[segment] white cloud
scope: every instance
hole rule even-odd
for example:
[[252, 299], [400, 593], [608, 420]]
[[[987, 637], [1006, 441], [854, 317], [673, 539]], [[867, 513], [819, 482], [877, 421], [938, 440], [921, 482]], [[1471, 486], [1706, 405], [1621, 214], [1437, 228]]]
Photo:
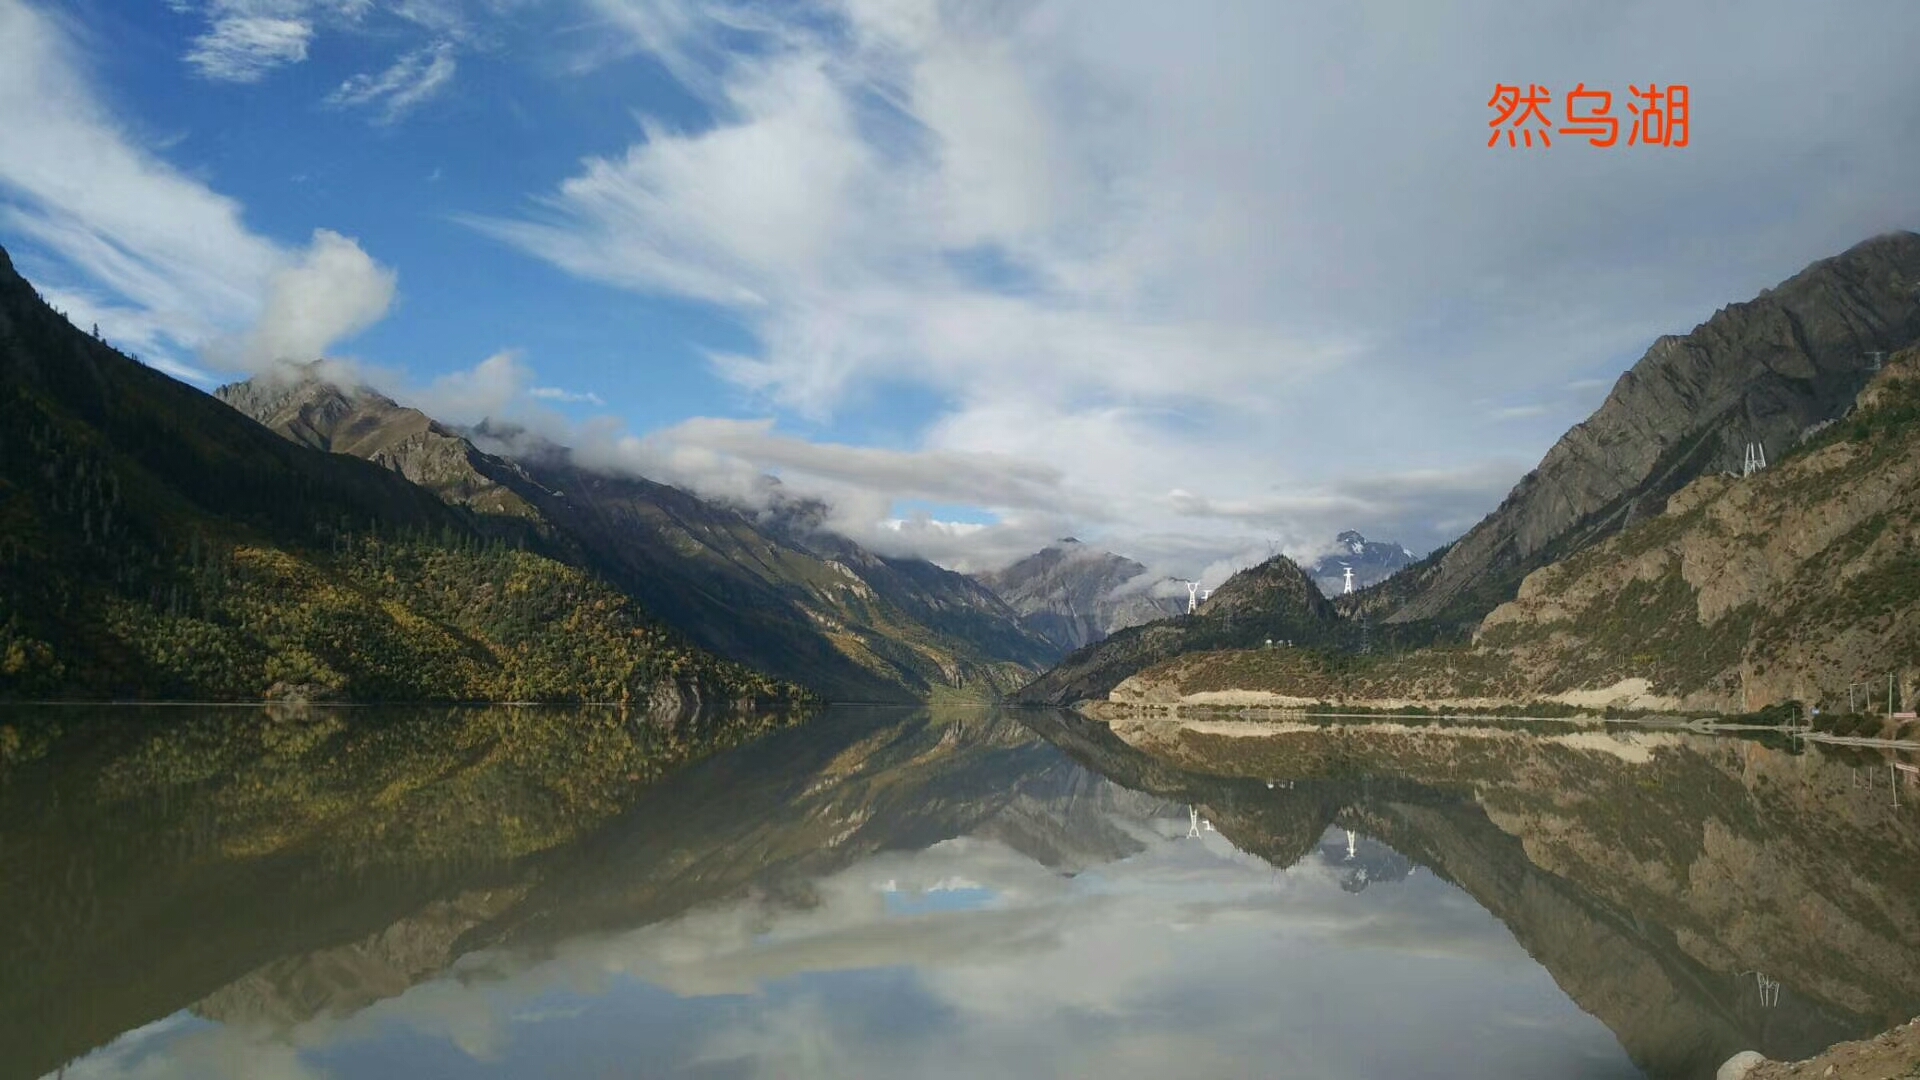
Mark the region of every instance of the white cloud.
[[51, 259], [29, 250], [21, 256], [45, 294], [59, 297], [85, 326], [97, 320], [105, 337], [161, 368], [185, 375], [199, 374], [183, 355], [244, 367], [266, 357], [316, 352], [370, 324], [384, 313], [393, 291], [392, 272], [377, 266], [350, 240], [319, 229], [306, 249], [287, 248], [247, 228], [239, 204], [171, 166], [129, 136], [90, 87], [66, 27], [20, 0], [0, 0], [0, 228], [25, 239]]
[[355, 24], [373, 10], [373, 0], [203, 0], [169, 0], [172, 7], [182, 14], [198, 10], [206, 20], [206, 29], [192, 39], [182, 59], [208, 80], [247, 84], [256, 83], [278, 68], [305, 62], [310, 45], [322, 24], [346, 26]]
[[330, 346], [369, 327], [385, 316], [394, 298], [397, 274], [373, 261], [354, 241], [325, 229], [315, 230], [310, 247], [294, 262], [275, 271], [268, 280], [264, 305], [256, 324], [242, 345], [238, 367], [251, 371], [281, 361], [304, 362], [321, 358]]
[[1528, 419], [1546, 415], [1551, 411], [1549, 406], [1539, 403], [1526, 404], [1496, 408], [1491, 414], [1492, 418], [1498, 420]]
[[605, 406], [605, 401], [597, 393], [570, 391], [559, 387], [542, 386], [530, 388], [527, 392], [529, 396], [535, 399], [568, 404], [588, 404], [596, 406]]
[[471, 369], [451, 372], [435, 379], [426, 388], [411, 392], [377, 376], [374, 381], [400, 399], [439, 419], [462, 424], [474, 424], [487, 419], [498, 419], [513, 412], [516, 403], [527, 395], [533, 375], [515, 350], [503, 350], [488, 357]]
[[348, 79], [326, 98], [326, 103], [338, 107], [371, 109], [380, 123], [394, 123], [444, 90], [453, 80], [457, 67], [452, 43], [443, 41], [404, 54], [386, 69], [376, 74], [359, 74]]
[[196, 38], [184, 58], [203, 76], [213, 80], [240, 83], [256, 83], [274, 68], [305, 61], [313, 32], [312, 24], [299, 19], [240, 16], [227, 16], [217, 19], [209, 30]]
[[[590, 6], [712, 107], [713, 124], [680, 129], [652, 121], [624, 152], [590, 158], [522, 217], [473, 224], [583, 278], [707, 301], [737, 316], [758, 347], [712, 358], [713, 370], [772, 410], [827, 424], [876, 388], [907, 383], [945, 402], [904, 457], [839, 470], [878, 525], [894, 496], [936, 487], [954, 452], [1051, 469], [1076, 501], [1061, 508], [1130, 553], [1160, 526], [1172, 491], [1258, 513], [1187, 515], [1180, 547], [1221, 557], [1272, 541], [1304, 551], [1345, 526], [1426, 548], [1491, 506], [1553, 435], [1547, 422], [1486, 427], [1488, 398], [1554, 403], [1575, 377], [1627, 362], [1648, 343], [1875, 231], [1918, 222], [1909, 179], [1920, 163], [1920, 110], [1920, 79], [1891, 42], [1920, 33], [1920, 9], [1822, 10], [1775, 2], [1737, 23], [1652, 3], [1542, 9], [1526, 19], [1387, 1], [1296, 10], [1257, 2], [1210, 5], [1203, 14], [1155, 3], [1064, 0], [978, 5], [861, 0], [775, 7], [645, 0], [591, 0]], [[1520, 66], [1547, 82], [1689, 78], [1695, 87], [1697, 139], [1688, 150], [1488, 152], [1483, 133], [1489, 84]], [[792, 469], [792, 448], [764, 439], [705, 454]], [[1031, 504], [1017, 483], [968, 485], [995, 515]], [[1406, 475], [1472, 478], [1430, 489], [1382, 481]], [[1577, 420], [1588, 399], [1538, 407]], [[918, 535], [950, 551], [957, 534], [925, 528]], [[1835, 87], [1834, 101], [1804, 95], [1804, 85]]]

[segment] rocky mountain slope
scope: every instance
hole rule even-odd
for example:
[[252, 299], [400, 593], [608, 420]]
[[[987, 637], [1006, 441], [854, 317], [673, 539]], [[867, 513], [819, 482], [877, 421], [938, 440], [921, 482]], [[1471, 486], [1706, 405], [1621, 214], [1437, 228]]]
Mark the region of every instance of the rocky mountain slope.
[[1495, 510], [1461, 539], [1372, 591], [1355, 608], [1397, 622], [1428, 620], [1467, 627], [1513, 595], [1526, 573], [1590, 546], [1661, 509], [1668, 496], [1696, 478], [1740, 467], [1746, 443], [1760, 442], [1776, 457], [1808, 428], [1843, 413], [1869, 377], [1868, 351], [1894, 352], [1920, 341], [1920, 234], [1897, 232], [1873, 238], [1808, 268], [1750, 301], [1728, 306], [1686, 335], [1663, 337], [1620, 379], [1596, 413], [1567, 432]]
[[1356, 590], [1378, 583], [1416, 562], [1414, 554], [1399, 543], [1367, 540], [1361, 533], [1349, 530], [1339, 534], [1336, 539], [1338, 550], [1321, 558], [1308, 570], [1317, 585], [1328, 598], [1343, 595], [1347, 580], [1346, 570], [1351, 568], [1353, 585]]
[[[1548, 689], [1467, 644], [1488, 613], [1515, 597], [1526, 574], [1591, 548], [1631, 525], [1659, 516], [1669, 497], [1693, 480], [1739, 468], [1748, 442], [1761, 442], [1776, 462], [1811, 432], [1840, 418], [1874, 373], [1869, 351], [1892, 353], [1920, 339], [1920, 235], [1903, 232], [1876, 237], [1808, 268], [1755, 300], [1726, 307], [1686, 336], [1662, 338], [1620, 380], [1595, 414], [1568, 432], [1496, 510], [1461, 538], [1371, 586], [1333, 600], [1335, 617], [1271, 636], [1368, 656], [1335, 661], [1282, 652], [1227, 661], [1178, 659], [1206, 650], [1263, 648], [1266, 634], [1185, 631], [1157, 623], [1079, 652], [1022, 692], [1022, 700], [1067, 704], [1078, 696], [1102, 698], [1136, 672], [1143, 677], [1122, 692], [1131, 700], [1158, 700], [1263, 687], [1272, 699], [1417, 701], [1427, 694], [1488, 703]], [[1698, 670], [1697, 639], [1662, 653]], [[1598, 698], [1672, 704], [1670, 695], [1630, 692]], [[1445, 644], [1466, 652], [1420, 652], [1388, 663], [1381, 655]], [[1738, 703], [1723, 687], [1688, 700]], [[1305, 610], [1280, 593], [1279, 622]], [[1260, 621], [1260, 612], [1244, 610], [1241, 627]], [[1583, 688], [1595, 673], [1575, 664]]]
[[1329, 647], [1349, 646], [1359, 627], [1342, 620], [1303, 569], [1285, 556], [1279, 556], [1234, 575], [1203, 602], [1196, 613], [1127, 628], [1071, 654], [1051, 671], [1020, 689], [1014, 700], [1031, 704], [1068, 705], [1082, 700], [1102, 698], [1124, 679], [1141, 670], [1182, 655], [1221, 649], [1264, 647], [1268, 640]]
[[565, 448], [545, 444], [516, 459], [482, 451], [467, 435], [365, 387], [346, 389], [299, 371], [220, 388], [219, 397], [292, 441], [374, 461], [424, 486], [452, 503], [525, 519], [547, 541], [613, 581], [657, 617], [722, 656], [801, 683], [834, 700], [907, 702], [945, 693], [984, 698], [1014, 688], [1061, 655], [1049, 642], [1023, 629], [1011, 608], [974, 580], [921, 560], [880, 557], [819, 527], [819, 508], [795, 501], [764, 515], [720, 505], [668, 485], [580, 468]]
[[1186, 612], [1186, 596], [1176, 588], [1165, 595], [1154, 595], [1144, 566], [1134, 560], [1090, 547], [1073, 538], [1066, 538], [1001, 570], [975, 576], [1017, 612], [1023, 626], [1068, 652], [1093, 644], [1119, 630]]
[[606, 581], [541, 544], [519, 519], [450, 506], [390, 471], [281, 440], [205, 394], [138, 363], [75, 328], [46, 305], [0, 250], [0, 697], [152, 697], [235, 699], [301, 695], [392, 700], [623, 700], [675, 708], [689, 700], [776, 701], [799, 692], [701, 652], [648, 619]]
[[1891, 681], [1896, 704], [1911, 703], [1920, 688], [1920, 490], [1920, 348], [1896, 354], [1860, 395], [1854, 411], [1750, 478], [1704, 475], [1671, 496], [1662, 513], [1525, 578], [1515, 598], [1487, 615], [1471, 647], [1422, 650], [1395, 656], [1337, 658], [1243, 651], [1190, 656], [1142, 672], [1113, 689], [1114, 699], [1141, 702], [1335, 702], [1387, 706], [1452, 703], [1475, 707], [1539, 702], [1742, 713], [1791, 700], [1844, 712], [1852, 683], [1870, 683], [1877, 704]]

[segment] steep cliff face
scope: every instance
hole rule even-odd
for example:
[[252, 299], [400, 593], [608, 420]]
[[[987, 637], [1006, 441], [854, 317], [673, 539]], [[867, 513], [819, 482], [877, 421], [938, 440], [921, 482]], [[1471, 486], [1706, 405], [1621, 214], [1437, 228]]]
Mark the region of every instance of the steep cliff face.
[[1809, 427], [1845, 411], [1870, 374], [1869, 350], [1892, 352], [1920, 341], [1920, 234], [1901, 232], [1880, 236], [1816, 264], [1751, 301], [1726, 307], [1687, 335], [1662, 338], [1620, 379], [1596, 413], [1569, 431], [1494, 511], [1423, 570], [1392, 579], [1373, 592], [1363, 606], [1393, 621], [1431, 620], [1469, 625], [1512, 596], [1525, 573], [1590, 545], [1661, 510], [1668, 495], [1700, 476], [1738, 467], [1747, 442], [1760, 442], [1775, 456]]
[[813, 526], [807, 507], [797, 504], [779, 514], [753, 515], [641, 477], [613, 476], [578, 467], [564, 448], [549, 446], [518, 460], [483, 451], [461, 432], [365, 387], [343, 389], [309, 373], [278, 381], [258, 380], [221, 388], [219, 397], [293, 442], [374, 461], [426, 487], [451, 503], [526, 523], [548, 544], [606, 575], [654, 615], [716, 653], [802, 683], [834, 700], [906, 702], [949, 693], [988, 697], [1014, 688], [1061, 655], [1049, 642], [1019, 626], [1017, 614], [978, 582], [923, 560], [885, 558]]
[[1023, 626], [1068, 652], [1098, 641], [1121, 629], [1185, 613], [1185, 595], [1154, 595], [1144, 566], [1134, 560], [1090, 547], [1073, 538], [1066, 538], [1001, 570], [981, 574], [976, 577], [1016, 611]]
[[1920, 537], [1913, 528], [1920, 511], [1920, 349], [1900, 354], [1861, 396], [1858, 411], [1773, 468], [1747, 478], [1705, 476], [1670, 498], [1666, 513], [1592, 549], [1528, 576], [1515, 599], [1487, 616], [1477, 640], [1482, 648], [1503, 652], [1523, 680], [1545, 687], [1645, 677], [1656, 692], [1692, 707], [1737, 711], [1787, 700], [1843, 705], [1849, 683], [1892, 677], [1897, 696], [1910, 703], [1920, 675]]

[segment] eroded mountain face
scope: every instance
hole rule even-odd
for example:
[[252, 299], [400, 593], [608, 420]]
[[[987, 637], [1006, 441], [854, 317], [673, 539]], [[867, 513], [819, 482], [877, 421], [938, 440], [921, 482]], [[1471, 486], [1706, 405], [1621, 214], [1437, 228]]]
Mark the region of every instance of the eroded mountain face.
[[1016, 611], [1023, 626], [1056, 645], [1065, 654], [1099, 641], [1122, 629], [1185, 613], [1188, 602], [1179, 582], [1150, 580], [1145, 566], [1133, 560], [1090, 547], [1073, 538], [1066, 538], [1001, 570], [977, 575], [978, 579]]
[[1900, 231], [1871, 239], [1810, 267], [1752, 300], [1727, 306], [1687, 335], [1662, 337], [1616, 384], [1596, 413], [1567, 432], [1495, 510], [1453, 545], [1367, 596], [1363, 609], [1396, 622], [1427, 620], [1470, 625], [1513, 594], [1525, 573], [1576, 552], [1662, 509], [1668, 496], [1699, 476], [1740, 468], [1746, 443], [1758, 442], [1775, 458], [1811, 427], [1846, 411], [1870, 375], [1869, 351], [1897, 352], [1920, 341], [1920, 235]]
[[657, 617], [722, 656], [801, 683], [834, 700], [907, 702], [945, 693], [987, 698], [1021, 685], [1061, 654], [1050, 642], [1022, 627], [1015, 612], [978, 582], [923, 560], [886, 558], [816, 526], [807, 506], [789, 501], [764, 514], [721, 505], [668, 485], [581, 468], [561, 446], [538, 446], [519, 458], [486, 452], [465, 434], [365, 387], [344, 389], [309, 374], [296, 373], [222, 387], [219, 397], [294, 442], [375, 461], [461, 506], [534, 524], [548, 541], [609, 577]]

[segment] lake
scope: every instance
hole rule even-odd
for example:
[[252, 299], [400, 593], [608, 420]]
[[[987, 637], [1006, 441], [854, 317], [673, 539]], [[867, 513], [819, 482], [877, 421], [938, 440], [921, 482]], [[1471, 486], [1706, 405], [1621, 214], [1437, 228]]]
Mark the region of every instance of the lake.
[[1105, 725], [1047, 710], [833, 708], [804, 724], [736, 717], [661, 732], [612, 709], [319, 709], [269, 717], [258, 708], [7, 709], [9, 764], [0, 769], [0, 1077], [999, 1077], [1704, 1077], [1738, 1049], [1796, 1058], [1920, 1014], [1920, 797], [1884, 753], [1596, 725]]

